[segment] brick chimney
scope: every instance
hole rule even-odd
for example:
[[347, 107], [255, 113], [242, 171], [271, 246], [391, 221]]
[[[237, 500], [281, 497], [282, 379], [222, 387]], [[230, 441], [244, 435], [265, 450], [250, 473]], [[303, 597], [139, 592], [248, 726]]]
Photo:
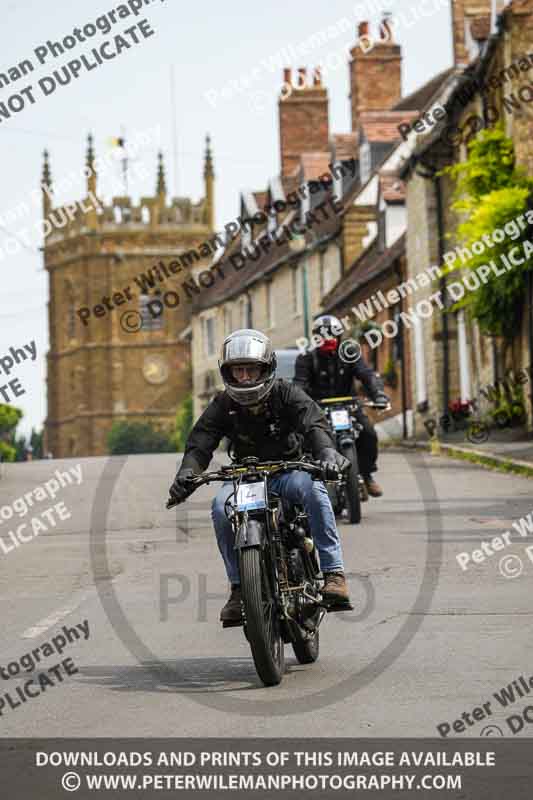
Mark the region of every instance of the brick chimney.
[[[351, 50], [350, 73], [350, 90], [352, 132], [356, 132], [359, 113], [366, 111], [387, 111], [401, 99], [401, 47], [393, 41], [392, 27], [386, 14], [380, 25], [379, 38], [375, 39], [369, 34], [369, 25], [367, 21], [359, 23], [356, 44]], [[361, 43], [360, 47], [359, 40], [362, 36]]]
[[[453, 38], [454, 60], [456, 66], [467, 66], [472, 59], [472, 55], [469, 51], [468, 41], [472, 36], [472, 25], [475, 20], [479, 21], [483, 18], [491, 17], [492, 0], [452, 0], [452, 28]], [[498, 14], [503, 8], [504, 0], [496, 0], [496, 10]]]
[[321, 74], [317, 67], [309, 76], [304, 68], [300, 68], [297, 75], [291, 76], [291, 69], [284, 69], [284, 80], [293, 87], [290, 96], [284, 90], [279, 101], [280, 152], [282, 177], [290, 174], [298, 164], [300, 155], [305, 152], [326, 152], [329, 146], [329, 103], [327, 89], [322, 85]]

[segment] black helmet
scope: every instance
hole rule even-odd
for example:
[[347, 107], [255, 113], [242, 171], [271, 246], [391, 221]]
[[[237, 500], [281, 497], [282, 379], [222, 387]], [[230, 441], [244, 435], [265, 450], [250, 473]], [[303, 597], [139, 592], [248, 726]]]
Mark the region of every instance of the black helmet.
[[[237, 403], [244, 406], [251, 406], [256, 405], [267, 397], [271, 390], [275, 379], [276, 365], [276, 356], [269, 338], [259, 331], [251, 329], [242, 329], [231, 333], [223, 342], [219, 366], [222, 378], [228, 395]], [[261, 370], [259, 378], [252, 382], [238, 383], [232, 376], [231, 367], [250, 364], [259, 366]]]

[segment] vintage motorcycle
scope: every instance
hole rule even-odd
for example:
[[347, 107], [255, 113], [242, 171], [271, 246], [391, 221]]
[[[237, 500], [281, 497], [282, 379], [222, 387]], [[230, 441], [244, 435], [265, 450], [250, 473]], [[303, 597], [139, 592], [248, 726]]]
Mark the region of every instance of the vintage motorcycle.
[[374, 408], [384, 411], [390, 409], [390, 404], [386, 406], [352, 396], [326, 398], [319, 402], [328, 420], [336, 441], [336, 450], [350, 461], [350, 468], [346, 471], [337, 485], [329, 490], [331, 502], [337, 516], [341, 515], [343, 511], [347, 509], [349, 522], [353, 524], [360, 524], [362, 515], [360, 503], [368, 501], [368, 492], [364, 481], [359, 472], [356, 444], [363, 426], [357, 420], [356, 416], [358, 408], [367, 407]]
[[[317, 479], [336, 481], [340, 478], [337, 468], [307, 461], [277, 461], [261, 462], [255, 457], [248, 457], [212, 472], [207, 472], [190, 480], [191, 491], [214, 481], [233, 482], [234, 490], [226, 502], [226, 512], [232, 523], [238, 557], [243, 607], [244, 631], [250, 646], [257, 673], [265, 685], [272, 686], [281, 683], [284, 670], [284, 644], [290, 643], [300, 664], [314, 663], [319, 657], [319, 627], [327, 610], [352, 610], [351, 604], [328, 606], [321, 594], [320, 568], [306, 513], [301, 507], [284, 508], [280, 497], [269, 489], [268, 478], [282, 472], [302, 469]], [[177, 503], [170, 498], [166, 508], [172, 508]]]

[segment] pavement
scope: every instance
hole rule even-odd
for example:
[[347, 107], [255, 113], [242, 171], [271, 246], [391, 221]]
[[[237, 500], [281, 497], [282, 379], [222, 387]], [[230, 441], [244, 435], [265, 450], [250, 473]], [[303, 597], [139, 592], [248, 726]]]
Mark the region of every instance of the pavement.
[[[458, 430], [451, 433], [440, 433], [438, 437], [438, 444], [443, 452], [461, 455], [475, 454], [492, 460], [495, 466], [513, 464], [519, 468], [531, 469], [533, 474], [533, 433], [522, 429], [507, 429], [499, 430], [495, 429], [482, 431], [481, 436], [487, 439], [480, 441], [475, 438], [476, 430], [470, 442], [468, 430]], [[426, 449], [435, 448], [435, 443], [424, 437], [423, 439], [402, 441], [402, 446]]]
[[[62, 500], [71, 517], [57, 521], [0, 557], [1, 634], [0, 655], [0, 737], [149, 736], [286, 736], [413, 737], [436, 736], [459, 719], [456, 736], [503, 735], [512, 736], [507, 717], [522, 712], [528, 697], [518, 695], [511, 708], [503, 708], [493, 694], [523, 675], [527, 682], [533, 671], [530, 655], [532, 558], [526, 549], [530, 539], [515, 535], [503, 552], [482, 553], [480, 543], [490, 543], [533, 507], [530, 479], [482, 469], [476, 465], [398, 448], [382, 452], [379, 479], [386, 494], [365, 504], [362, 526], [339, 525], [355, 611], [328, 615], [321, 628], [321, 657], [315, 665], [299, 665], [286, 647], [287, 670], [281, 686], [266, 689], [259, 682], [242, 629], [222, 629], [217, 617], [228, 590], [208, 513], [214, 486], [202, 488], [183, 506], [168, 512], [163, 508], [176, 463], [173, 454], [41, 461], [6, 465], [0, 483], [0, 517], [17, 498], [69, 468], [81, 463], [83, 482], [60, 488], [55, 499], [37, 501], [25, 517], [0, 521], [1, 541], [12, 542], [8, 532]], [[70, 672], [24, 703], [16, 692], [35, 672], [5, 677], [8, 664], [15, 673], [24, 657], [38, 651], [40, 671], [47, 670], [68, 658]], [[476, 550], [482, 554], [463, 571], [455, 556]], [[490, 704], [482, 719], [471, 714], [485, 703]], [[533, 728], [526, 721], [517, 736], [531, 735]], [[53, 641], [64, 650], [60, 654], [43, 646]], [[70, 629], [89, 631], [76, 637]]]

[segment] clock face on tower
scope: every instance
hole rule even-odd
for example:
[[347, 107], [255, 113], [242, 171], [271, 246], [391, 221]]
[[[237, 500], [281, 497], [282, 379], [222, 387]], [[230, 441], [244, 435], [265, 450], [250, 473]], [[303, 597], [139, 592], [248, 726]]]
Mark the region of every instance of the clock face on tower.
[[147, 355], [144, 361], [143, 368], [143, 374], [146, 381], [152, 384], [160, 384], [166, 381], [169, 375], [169, 369], [167, 361], [164, 356], [156, 355]]

